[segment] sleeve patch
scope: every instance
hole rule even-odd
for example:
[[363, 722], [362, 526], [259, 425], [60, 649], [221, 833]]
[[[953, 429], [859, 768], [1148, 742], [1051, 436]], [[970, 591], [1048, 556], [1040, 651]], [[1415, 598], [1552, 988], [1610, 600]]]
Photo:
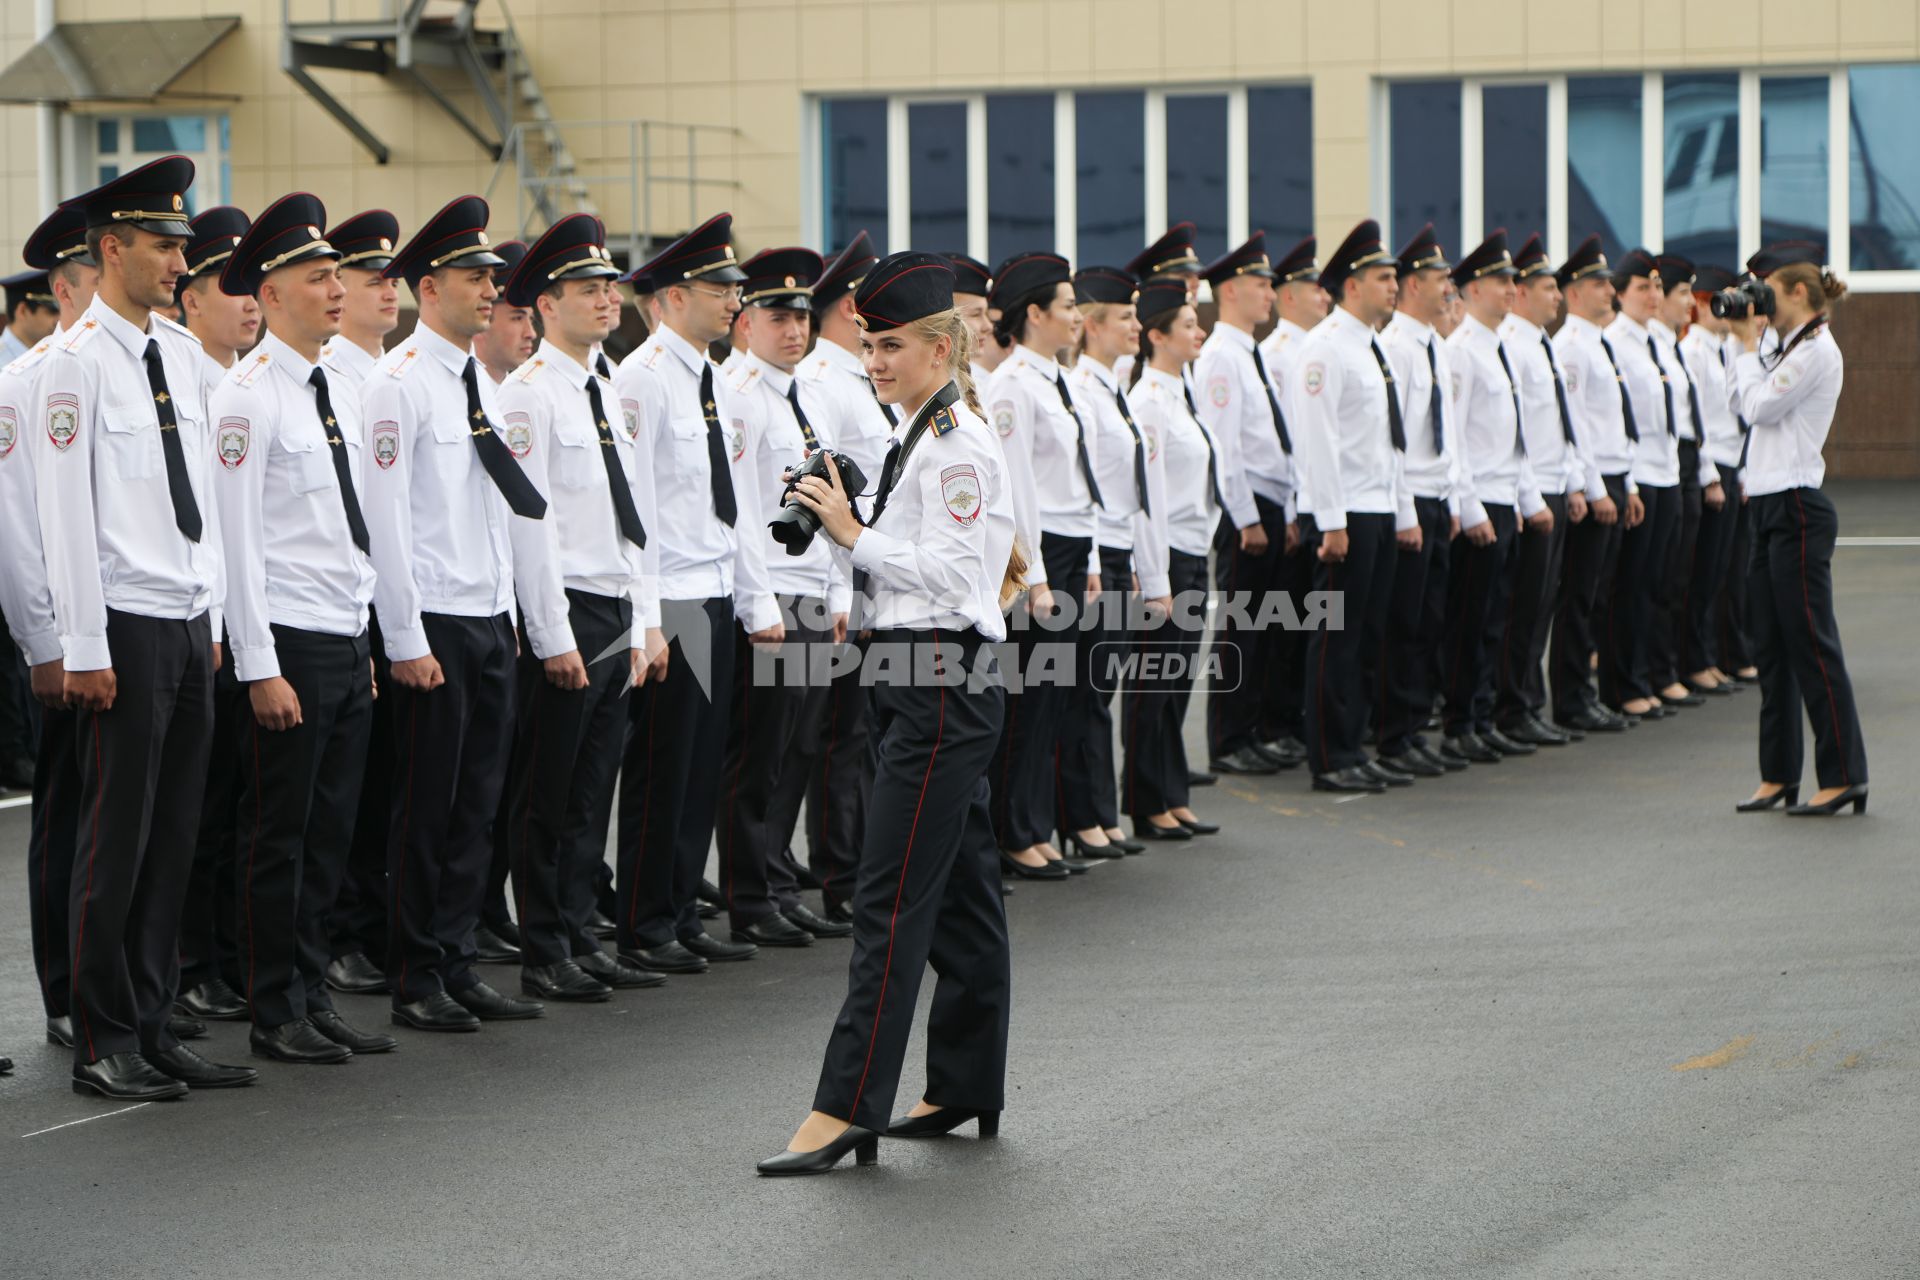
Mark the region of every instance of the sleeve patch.
[[250, 448], [250, 420], [240, 417], [226, 417], [219, 420], [215, 434], [217, 455], [223, 467], [230, 472], [238, 469], [245, 461]]
[[981, 510], [980, 485], [975, 468], [970, 464], [958, 464], [943, 469], [940, 477], [943, 500], [950, 515], [961, 526], [970, 526], [974, 524]]
[[623, 398], [621, 402], [622, 416], [622, 422], [626, 438], [631, 441], [637, 438], [639, 431], [639, 407], [636, 400]]
[[397, 461], [400, 453], [400, 434], [397, 422], [389, 420], [375, 423], [371, 429], [370, 438], [374, 460], [381, 470], [391, 469]]
[[1793, 387], [1798, 380], [1799, 375], [1797, 369], [1790, 365], [1783, 365], [1772, 373], [1770, 380], [1771, 389], [1776, 394], [1783, 394]]
[[743, 458], [746, 451], [746, 430], [744, 421], [738, 417], [731, 420], [731, 435], [730, 440], [732, 457], [733, 461], [739, 461]]
[[1003, 401], [995, 404], [992, 410], [994, 427], [998, 435], [1003, 438], [1010, 437], [1013, 433], [1015, 425], [1015, 407], [1011, 401]]
[[9, 457], [17, 442], [17, 414], [11, 406], [0, 406], [0, 460]]
[[533, 431], [529, 414], [523, 411], [515, 411], [505, 414], [502, 434], [512, 455], [517, 459], [524, 459], [531, 452], [533, 445]]
[[79, 430], [78, 416], [79, 404], [77, 397], [67, 394], [53, 394], [47, 399], [47, 430], [50, 441], [57, 450], [65, 452], [77, 437]]
[[1231, 387], [1228, 377], [1223, 373], [1214, 375], [1208, 380], [1207, 395], [1209, 402], [1217, 408], [1225, 408], [1231, 397]]
[[1309, 396], [1319, 396], [1324, 389], [1326, 378], [1326, 370], [1323, 362], [1317, 360], [1307, 363], [1302, 372], [1302, 386]]

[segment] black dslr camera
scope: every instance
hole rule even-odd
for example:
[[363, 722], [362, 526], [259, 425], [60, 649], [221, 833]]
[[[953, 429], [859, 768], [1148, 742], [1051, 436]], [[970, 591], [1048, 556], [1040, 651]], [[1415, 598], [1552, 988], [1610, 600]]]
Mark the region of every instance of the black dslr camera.
[[[788, 556], [804, 555], [821, 525], [813, 510], [791, 500], [796, 482], [811, 475], [831, 484], [826, 460], [829, 450], [815, 450], [789, 472], [789, 481], [783, 493], [781, 510], [768, 522], [773, 539], [785, 546]], [[840, 475], [842, 486], [850, 498], [864, 491], [867, 481], [856, 463], [843, 453], [835, 451], [831, 455]]]
[[1714, 317], [1724, 319], [1743, 319], [1750, 314], [1770, 318], [1775, 312], [1775, 292], [1769, 284], [1760, 279], [1746, 279], [1730, 288], [1714, 292], [1709, 299], [1709, 308]]

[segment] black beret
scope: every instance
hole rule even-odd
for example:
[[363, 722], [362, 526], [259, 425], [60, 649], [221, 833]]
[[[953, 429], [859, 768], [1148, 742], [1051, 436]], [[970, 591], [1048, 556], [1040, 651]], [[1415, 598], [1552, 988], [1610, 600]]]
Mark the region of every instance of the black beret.
[[1054, 253], [1037, 251], [1014, 255], [1000, 263], [993, 273], [993, 283], [988, 305], [1004, 312], [1033, 293], [1072, 281], [1071, 269], [1066, 259]]
[[1663, 254], [1656, 257], [1655, 262], [1661, 278], [1663, 289], [1669, 293], [1683, 284], [1690, 284], [1695, 276], [1695, 267], [1691, 261], [1678, 255]]
[[1137, 313], [1144, 322], [1174, 312], [1190, 302], [1186, 282], [1179, 277], [1168, 278], [1164, 277], [1144, 283], [1140, 289], [1137, 304]]
[[1713, 293], [1733, 287], [1737, 278], [1734, 272], [1728, 268], [1711, 265], [1703, 265], [1696, 268], [1692, 287], [1696, 293]]
[[1072, 278], [1077, 303], [1131, 304], [1138, 299], [1138, 283], [1133, 275], [1116, 268], [1095, 266], [1081, 269]]
[[1615, 280], [1623, 280], [1635, 277], [1651, 277], [1658, 274], [1658, 267], [1655, 257], [1644, 248], [1635, 248], [1627, 251], [1614, 269]]
[[949, 252], [943, 255], [953, 268], [955, 275], [955, 292], [985, 297], [990, 293], [993, 282], [991, 272], [985, 264], [965, 254]]
[[1764, 247], [1747, 260], [1748, 271], [1757, 278], [1763, 279], [1772, 272], [1782, 267], [1798, 263], [1807, 263], [1817, 266], [1824, 265], [1825, 249], [1815, 242], [1803, 240], [1789, 240]]

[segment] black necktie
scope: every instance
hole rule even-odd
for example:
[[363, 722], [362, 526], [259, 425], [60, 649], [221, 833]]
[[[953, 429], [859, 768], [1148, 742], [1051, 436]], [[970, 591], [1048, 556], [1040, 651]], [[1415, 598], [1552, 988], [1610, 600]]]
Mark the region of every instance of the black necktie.
[[1430, 414], [1435, 455], [1442, 456], [1445, 449], [1443, 407], [1443, 397], [1437, 367], [1437, 355], [1435, 338], [1430, 336], [1426, 345], [1426, 351], [1429, 363], [1431, 383], [1430, 388]]
[[1705, 439], [1701, 408], [1697, 389], [1685, 360], [1683, 353], [1676, 344], [1676, 359], [1683, 375], [1686, 379], [1691, 423], [1694, 431], [1694, 442], [1698, 445], [1704, 445]]
[[1496, 351], [1509, 385], [1515, 417], [1515, 429], [1516, 449], [1521, 458], [1527, 456], [1527, 452], [1522, 421], [1520, 399], [1508, 356], [1504, 348], [1504, 343], [1496, 339]]
[[737, 504], [729, 467], [729, 455], [723, 439], [714, 396], [713, 366], [710, 361], [703, 363], [700, 386], [700, 402], [707, 427], [711, 485], [715, 510], [720, 519], [728, 526], [733, 526], [737, 518]]
[[[1729, 372], [1729, 368], [1726, 353], [1724, 347], [1717, 347], [1716, 349], [1724, 376]], [[1738, 427], [1743, 436], [1749, 432], [1750, 425], [1742, 414], [1736, 412], [1735, 416]], [[1743, 459], [1744, 457], [1744, 444], [1743, 446]]]
[[1278, 400], [1269, 378], [1259, 349], [1257, 345], [1252, 350], [1253, 362], [1264, 391], [1279, 440], [1284, 453], [1290, 456], [1292, 452], [1290, 435]]
[[169, 491], [177, 527], [191, 542], [199, 543], [203, 528], [202, 518], [187, 472], [183, 446], [179, 438], [178, 425], [167, 384], [157, 340], [150, 338], [144, 350], [144, 360], [159, 422]]
[[796, 381], [790, 381], [786, 397], [789, 402], [797, 424], [802, 434], [805, 445], [809, 451], [818, 450], [821, 446], [801, 405]]
[[1191, 389], [1182, 377], [1181, 381], [1183, 396], [1187, 410], [1207, 447], [1208, 461], [1207, 472], [1209, 487], [1216, 505], [1224, 511], [1226, 506], [1218, 481], [1217, 456], [1211, 435], [1200, 422]]
[[616, 440], [605, 410], [598, 379], [589, 374], [586, 387], [607, 474], [618, 527], [623, 536], [643, 550], [646, 545], [646, 534], [634, 501], [630, 482], [618, 456]]
[[327, 380], [323, 368], [314, 366], [309, 381], [315, 392], [316, 407], [332, 457], [333, 465], [340, 485], [346, 518], [354, 544], [363, 554], [370, 552], [370, 541], [352, 476], [347, 446], [338, 428], [331, 404]]
[[1552, 373], [1559, 416], [1565, 442], [1570, 447], [1576, 447], [1576, 439], [1571, 420], [1569, 405], [1564, 384], [1555, 356], [1550, 338], [1543, 332], [1541, 341]]
[[547, 503], [521, 468], [486, 416], [480, 399], [476, 361], [470, 356], [462, 372], [470, 421], [470, 435], [480, 462], [504, 497], [513, 513], [531, 519], [544, 518]]
[[894, 408], [879, 400], [877, 392], [870, 379], [862, 373], [862, 379], [868, 387], [870, 393], [874, 398], [875, 402], [882, 410], [890, 424], [894, 428], [898, 428], [898, 417]]
[[935, 414], [940, 410], [949, 407], [960, 398], [958, 384], [950, 382], [921, 408], [902, 440], [898, 436], [891, 442], [882, 467], [881, 476], [871, 515], [866, 522], [869, 527], [876, 524], [886, 508], [890, 495], [908, 453], [924, 433]]
[[1677, 426], [1673, 393], [1667, 371], [1658, 354], [1656, 341], [1650, 333], [1647, 340], [1649, 353], [1660, 375], [1665, 403], [1665, 410], [1667, 429], [1670, 437], [1677, 437]]
[[1405, 453], [1406, 443], [1401, 408], [1396, 392], [1395, 381], [1384, 353], [1376, 341], [1370, 337], [1369, 342], [1372, 353], [1378, 365], [1385, 384], [1391, 442], [1395, 450]]
[[596, 353], [595, 361], [596, 369], [599, 375], [610, 382], [613, 376], [613, 372], [604, 350]]
[[1135, 445], [1134, 458], [1134, 470], [1138, 500], [1141, 512], [1151, 515], [1148, 497], [1147, 472], [1147, 461], [1143, 435], [1132, 415], [1123, 391], [1116, 386], [1114, 394], [1120, 414], [1133, 436]]
[[1063, 404], [1075, 422], [1077, 434], [1076, 445], [1080, 468], [1091, 495], [1093, 503], [1097, 506], [1104, 507], [1104, 502], [1092, 471], [1084, 426], [1072, 401], [1063, 375], [1056, 369], [1054, 381]]
[[1640, 437], [1630, 395], [1610, 342], [1601, 334], [1600, 344], [1610, 364], [1621, 399], [1625, 432], [1630, 442], [1638, 443]]

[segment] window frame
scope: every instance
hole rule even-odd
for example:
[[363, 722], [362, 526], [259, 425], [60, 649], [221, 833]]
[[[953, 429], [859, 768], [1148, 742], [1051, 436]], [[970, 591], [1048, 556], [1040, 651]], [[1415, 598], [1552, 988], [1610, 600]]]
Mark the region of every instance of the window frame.
[[[74, 148], [79, 163], [68, 171], [86, 176], [79, 189], [90, 189], [103, 180], [98, 177], [100, 164], [117, 164], [121, 173], [169, 154], [181, 154], [193, 161], [195, 169], [194, 192], [199, 211], [231, 203], [229, 187], [230, 142], [222, 145], [229, 113], [223, 110], [195, 111], [148, 110], [120, 112], [72, 113]], [[195, 119], [201, 120], [207, 144], [195, 152], [139, 152], [133, 148], [134, 129], [137, 121]], [[99, 128], [103, 122], [115, 122], [120, 132], [120, 145], [116, 151], [102, 154], [98, 145]]]

